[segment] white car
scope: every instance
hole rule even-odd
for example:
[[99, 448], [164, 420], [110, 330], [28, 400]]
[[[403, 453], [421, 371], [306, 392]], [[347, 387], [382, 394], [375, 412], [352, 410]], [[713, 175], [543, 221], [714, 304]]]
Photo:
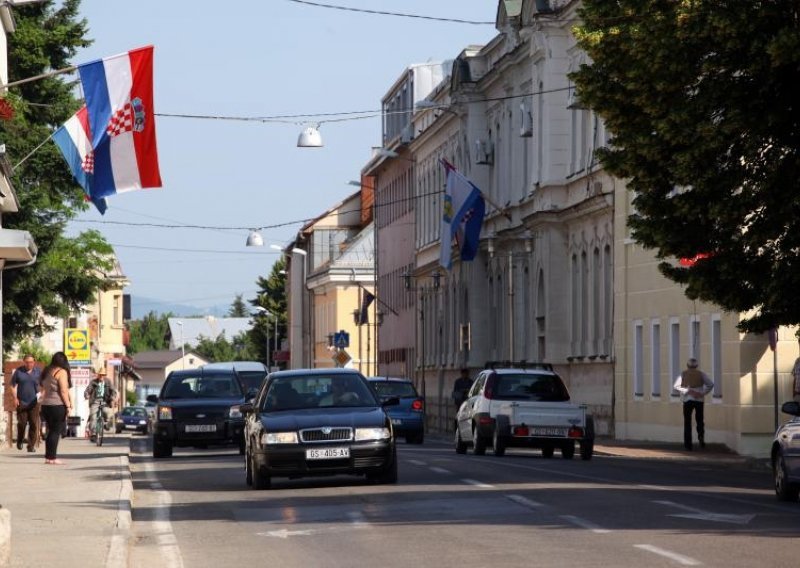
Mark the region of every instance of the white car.
[[586, 406], [570, 403], [570, 395], [565, 385], [549, 364], [521, 362], [500, 368], [492, 367], [492, 363], [487, 364], [488, 368], [479, 373], [457, 414], [455, 428], [455, 449], [457, 453], [465, 453], [468, 446], [472, 446], [473, 454], [482, 455], [490, 445], [496, 456], [502, 456], [508, 447], [521, 447], [540, 448], [544, 457], [551, 458], [557, 447], [565, 459], [573, 459], [576, 442], [579, 442], [581, 459], [590, 460], [593, 454], [595, 432], [593, 420], [586, 412]]

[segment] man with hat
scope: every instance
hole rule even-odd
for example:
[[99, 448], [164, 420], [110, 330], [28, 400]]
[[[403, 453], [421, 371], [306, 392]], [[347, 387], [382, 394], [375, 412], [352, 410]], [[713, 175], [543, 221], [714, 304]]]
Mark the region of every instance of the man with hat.
[[713, 388], [714, 384], [708, 375], [698, 369], [698, 362], [696, 358], [690, 358], [687, 362], [687, 369], [675, 380], [674, 389], [680, 393], [683, 404], [684, 430], [684, 448], [689, 451], [693, 450], [691, 429], [692, 411], [695, 415], [698, 441], [701, 448], [705, 448], [704, 431], [704, 398]]
[[112, 407], [117, 398], [117, 393], [113, 386], [112, 382], [107, 378], [107, 373], [105, 365], [101, 363], [95, 370], [95, 376], [85, 390], [84, 397], [90, 403], [90, 408], [87, 432], [94, 433], [94, 427], [95, 417], [102, 401], [104, 403], [103, 412], [107, 429], [113, 427], [114, 412]]

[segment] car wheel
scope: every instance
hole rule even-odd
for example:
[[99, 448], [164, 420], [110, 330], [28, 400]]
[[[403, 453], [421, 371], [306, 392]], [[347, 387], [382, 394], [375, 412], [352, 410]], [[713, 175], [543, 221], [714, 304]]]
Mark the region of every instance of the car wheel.
[[499, 429], [495, 428], [493, 439], [493, 452], [495, 456], [500, 457], [504, 456], [506, 449], [506, 443], [503, 437], [499, 433]]
[[455, 450], [457, 454], [465, 454], [467, 450], [467, 445], [461, 438], [458, 426], [456, 422], [454, 438], [455, 444]]
[[773, 462], [773, 470], [775, 489], [777, 499], [781, 501], [796, 502], [800, 494], [800, 484], [791, 483], [788, 479], [788, 474], [783, 454], [780, 451]]
[[548, 458], [548, 459], [553, 457], [555, 448], [552, 446], [546, 446], [542, 448], [542, 455], [544, 458]]
[[411, 435], [405, 437], [406, 443], [411, 444], [422, 444], [424, 441], [424, 432], [421, 432]]
[[251, 470], [252, 486], [253, 490], [262, 490], [269, 489], [271, 485], [271, 478], [260, 471], [256, 464], [255, 457], [251, 456], [250, 466]]
[[245, 481], [248, 486], [252, 486], [253, 480], [251, 461], [249, 454], [246, 454], [244, 459], [245, 471]]
[[172, 456], [173, 449], [172, 445], [168, 442], [153, 439], [153, 458], [164, 458]]
[[580, 443], [580, 455], [582, 460], [587, 461], [592, 459], [594, 443], [593, 440], [582, 440]]
[[483, 437], [479, 433], [477, 425], [473, 425], [473, 453], [476, 455], [484, 455], [486, 450], [486, 443]]
[[122, 432], [122, 428], [118, 427], [115, 428], [115, 433], [118, 434], [120, 434]]
[[561, 447], [562, 458], [568, 460], [573, 459], [575, 452], [575, 445], [573, 441], [570, 441]]
[[379, 484], [395, 484], [398, 480], [398, 467], [396, 449], [392, 452], [392, 463], [380, 472], [366, 475], [368, 480]]

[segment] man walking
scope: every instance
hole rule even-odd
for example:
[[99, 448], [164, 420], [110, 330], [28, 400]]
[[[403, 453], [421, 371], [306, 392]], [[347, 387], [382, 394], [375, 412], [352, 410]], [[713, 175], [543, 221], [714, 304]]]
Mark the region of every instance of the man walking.
[[39, 424], [40, 420], [39, 401], [41, 370], [35, 366], [35, 358], [29, 354], [25, 354], [23, 358], [23, 365], [16, 369], [12, 375], [11, 382], [17, 414], [17, 449], [21, 450], [25, 436], [26, 426], [28, 427], [27, 444], [27, 452], [34, 452], [39, 440]]
[[469, 370], [465, 368], [462, 368], [460, 377], [455, 381], [452, 393], [452, 398], [456, 408], [456, 413], [461, 405], [467, 398], [467, 396], [472, 385], [472, 381], [469, 377]]
[[674, 389], [680, 393], [683, 404], [684, 432], [684, 448], [689, 451], [693, 450], [691, 428], [693, 411], [695, 413], [696, 427], [698, 438], [699, 446], [705, 449], [704, 406], [704, 398], [713, 388], [714, 384], [708, 375], [698, 369], [698, 360], [691, 357], [687, 362], [687, 369], [681, 373], [674, 383]]

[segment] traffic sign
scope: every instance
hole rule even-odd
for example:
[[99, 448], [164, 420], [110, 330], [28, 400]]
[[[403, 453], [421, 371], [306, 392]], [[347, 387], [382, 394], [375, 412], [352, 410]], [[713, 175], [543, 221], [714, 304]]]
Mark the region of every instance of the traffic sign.
[[64, 344], [65, 348], [64, 351], [70, 363], [90, 363], [90, 350], [89, 333], [88, 329], [82, 328], [65, 328], [65, 335]]
[[343, 330], [338, 331], [340, 332], [335, 332], [333, 342], [334, 346], [340, 349], [344, 349], [350, 347], [349, 340], [349, 333]]
[[333, 358], [336, 363], [338, 367], [343, 367], [349, 363], [352, 359], [350, 355], [346, 351], [342, 349], [343, 350], [338, 350], [334, 353]]

